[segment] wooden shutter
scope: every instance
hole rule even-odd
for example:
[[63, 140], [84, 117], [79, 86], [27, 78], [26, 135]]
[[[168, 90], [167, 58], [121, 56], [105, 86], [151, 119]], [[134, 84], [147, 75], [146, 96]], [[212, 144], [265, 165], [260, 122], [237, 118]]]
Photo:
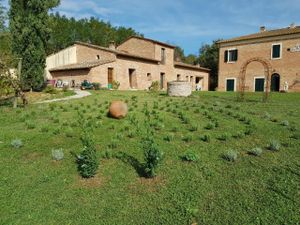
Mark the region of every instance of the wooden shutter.
[[228, 50], [226, 50], [224, 54], [224, 62], [226, 62], [227, 64], [228, 60]]

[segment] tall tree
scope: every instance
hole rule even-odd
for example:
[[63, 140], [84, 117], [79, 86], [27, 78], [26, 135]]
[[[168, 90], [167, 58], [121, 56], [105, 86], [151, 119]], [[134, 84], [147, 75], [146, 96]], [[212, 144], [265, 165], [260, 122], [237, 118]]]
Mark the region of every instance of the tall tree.
[[184, 50], [179, 46], [176, 46], [176, 47], [174, 51], [174, 59], [177, 61], [183, 61], [185, 58]]
[[202, 45], [202, 46], [199, 51], [199, 62], [201, 66], [211, 69], [210, 78], [210, 90], [215, 90], [215, 89], [218, 85], [218, 71], [219, 53], [219, 49], [217, 43], [220, 40], [215, 40], [211, 45], [207, 44]]
[[184, 58], [184, 62], [192, 65], [196, 65], [198, 61], [198, 57], [197, 56], [193, 54], [190, 54]]
[[2, 3], [2, 0], [0, 0], [0, 33], [1, 33], [3, 32], [5, 28], [5, 24], [6, 16], [5, 8]]
[[40, 90], [43, 85], [44, 81], [44, 71], [46, 60], [46, 53], [47, 43], [50, 38], [51, 31], [49, 28], [49, 18], [48, 14], [49, 10], [57, 6], [61, 2], [58, 0], [10, 0], [10, 29], [13, 41], [12, 46], [13, 53], [18, 57], [22, 58], [22, 66], [21, 81], [24, 89]]

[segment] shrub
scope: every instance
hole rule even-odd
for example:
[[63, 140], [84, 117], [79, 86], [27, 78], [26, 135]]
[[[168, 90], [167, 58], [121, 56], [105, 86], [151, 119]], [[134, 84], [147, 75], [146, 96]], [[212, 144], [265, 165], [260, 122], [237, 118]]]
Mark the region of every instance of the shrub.
[[228, 161], [230, 162], [234, 162], [236, 161], [238, 156], [237, 152], [233, 151], [234, 150], [230, 150], [226, 152], [222, 155], [222, 157], [223, 159]]
[[59, 161], [63, 159], [64, 158], [64, 154], [63, 149], [55, 149], [53, 150], [52, 151], [52, 156], [53, 160]]
[[215, 127], [215, 123], [213, 122], [209, 122], [205, 127], [205, 129], [210, 130], [214, 129]]
[[298, 133], [295, 133], [290, 137], [297, 140], [300, 140], [300, 132], [296, 132]]
[[11, 141], [11, 146], [14, 148], [18, 149], [22, 147], [23, 145], [23, 144], [22, 140], [18, 139], [15, 139]]
[[164, 140], [165, 141], [170, 142], [174, 140], [174, 135], [173, 134], [169, 134], [167, 135], [163, 138]]
[[49, 131], [49, 127], [45, 125], [45, 127], [44, 125], [41, 129], [41, 132], [46, 133]]
[[114, 80], [112, 83], [112, 87], [114, 90], [118, 90], [120, 86], [120, 82]]
[[144, 168], [145, 176], [149, 178], [152, 178], [156, 176], [157, 174], [157, 170], [160, 163], [162, 162], [163, 158], [163, 152], [161, 151], [160, 150], [154, 141], [152, 137], [143, 139], [142, 146], [144, 153], [144, 157], [145, 163]]
[[83, 146], [82, 152], [78, 155], [76, 160], [77, 164], [77, 167], [80, 174], [83, 178], [90, 178], [95, 176], [98, 168], [99, 166], [98, 158], [96, 152], [96, 147], [92, 136], [89, 129], [84, 127], [84, 132], [81, 139]]
[[108, 143], [108, 148], [112, 149], [116, 149], [118, 145], [118, 140], [113, 138], [109, 144]]
[[248, 154], [256, 156], [260, 156], [262, 153], [262, 149], [258, 147], [248, 150]]
[[287, 126], [285, 127], [289, 126], [289, 121], [285, 120], [281, 122], [282, 127], [283, 126]]
[[193, 140], [193, 136], [189, 134], [189, 135], [183, 137], [182, 140], [185, 142], [191, 142]]
[[281, 147], [280, 142], [276, 140], [271, 140], [273, 141], [270, 141], [268, 148], [269, 150], [274, 151], [279, 151]]
[[34, 123], [31, 121], [26, 121], [26, 125], [27, 129], [35, 129], [36, 126], [35, 123]]
[[189, 130], [192, 132], [194, 132], [198, 130], [198, 126], [196, 125], [192, 125]]
[[275, 117], [273, 117], [272, 116], [271, 121], [275, 123], [279, 121], [279, 119]]
[[101, 83], [97, 83], [96, 82], [92, 83], [92, 84], [94, 88], [94, 90], [100, 90], [101, 85], [99, 84]]
[[68, 127], [65, 132], [66, 137], [72, 138], [74, 135], [74, 130], [70, 127]]
[[160, 85], [159, 81], [153, 81], [150, 87], [149, 88], [150, 91], [154, 92], [158, 92], [160, 89]]
[[53, 130], [53, 134], [56, 135], [60, 134], [61, 132], [60, 128], [56, 128]]
[[218, 140], [223, 141], [227, 141], [231, 136], [231, 135], [227, 133], [225, 133], [221, 134], [218, 138]]
[[204, 134], [206, 135], [203, 135], [200, 139], [205, 142], [210, 142], [211, 140], [211, 136], [208, 134]]
[[44, 93], [53, 94], [57, 94], [58, 93], [57, 88], [56, 90], [53, 86], [49, 85], [43, 90]]
[[131, 131], [129, 131], [127, 135], [129, 139], [130, 138], [134, 138], [135, 136], [135, 132]]
[[195, 162], [199, 160], [199, 156], [195, 153], [191, 151], [187, 151], [181, 158], [182, 158], [182, 160], [190, 162]]
[[244, 137], [245, 135], [245, 133], [241, 132], [239, 132], [233, 135], [233, 137], [237, 139], [240, 139]]
[[69, 90], [69, 86], [68, 85], [64, 85], [62, 89], [63, 92], [67, 92]]

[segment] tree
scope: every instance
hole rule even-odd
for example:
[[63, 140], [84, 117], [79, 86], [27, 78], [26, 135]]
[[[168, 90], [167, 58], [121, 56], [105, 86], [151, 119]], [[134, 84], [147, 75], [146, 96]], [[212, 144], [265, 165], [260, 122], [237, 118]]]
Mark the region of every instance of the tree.
[[1, 4], [2, 0], [0, 0], [0, 33], [1, 33], [5, 30], [5, 26], [6, 16], [5, 8], [2, 4], [2, 2]]
[[210, 90], [215, 90], [215, 89], [218, 85], [218, 71], [219, 53], [219, 49], [217, 43], [220, 40], [215, 40], [211, 45], [207, 44], [202, 45], [202, 46], [199, 51], [199, 58], [198, 62], [199, 62], [201, 66], [211, 69], [210, 78]]
[[198, 61], [198, 57], [197, 56], [193, 54], [189, 54], [188, 56], [184, 58], [184, 62], [192, 65], [196, 65]]
[[13, 53], [18, 57], [22, 58], [23, 63], [21, 75], [22, 89], [40, 90], [44, 83], [44, 71], [46, 60], [46, 50], [48, 41], [50, 38], [51, 31], [49, 28], [49, 20], [48, 11], [59, 4], [59, 0], [10, 0], [10, 31], [13, 39], [12, 48]]
[[174, 51], [174, 59], [177, 61], [183, 61], [185, 58], [184, 50], [179, 46], [176, 46], [176, 47]]

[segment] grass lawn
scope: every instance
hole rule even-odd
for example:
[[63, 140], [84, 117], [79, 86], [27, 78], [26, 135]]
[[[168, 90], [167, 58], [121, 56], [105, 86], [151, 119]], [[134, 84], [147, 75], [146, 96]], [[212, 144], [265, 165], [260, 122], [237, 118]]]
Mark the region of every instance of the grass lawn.
[[[181, 225], [194, 223], [203, 224], [300, 224], [300, 94], [272, 94], [269, 103], [261, 103], [261, 95], [248, 94], [246, 103], [235, 102], [236, 94], [207, 92], [197, 93], [188, 98], [170, 98], [163, 94], [154, 94], [143, 92], [98, 91], [89, 97], [72, 101], [38, 105], [32, 105], [25, 109], [0, 108], [0, 224], [106, 224], [110, 225], [145, 224]], [[82, 150], [77, 111], [81, 111], [87, 119], [93, 120], [96, 127], [94, 131], [98, 154], [101, 158], [99, 170], [95, 178], [86, 180], [80, 178], [71, 151], [78, 153]], [[145, 104], [152, 115], [150, 122], [155, 134], [155, 140], [166, 156], [155, 179], [147, 179], [139, 176], [137, 164], [144, 161], [140, 143], [145, 131]], [[105, 117], [110, 100], [127, 100], [130, 108], [129, 116], [122, 120], [115, 120]], [[52, 160], [51, 151], [60, 148], [64, 150], [64, 159], [59, 162]], [[190, 151], [200, 158], [195, 162], [185, 162], [181, 157]], [[222, 156], [229, 151], [236, 152], [238, 157], [235, 162], [226, 161]], [[267, 148], [272, 140], [280, 143], [280, 149], [276, 152]], [[10, 145], [13, 139], [22, 139], [23, 147], [16, 149]], [[262, 153], [259, 157], [247, 153], [254, 148], [262, 148]], [[121, 152], [127, 159], [110, 157]]]

